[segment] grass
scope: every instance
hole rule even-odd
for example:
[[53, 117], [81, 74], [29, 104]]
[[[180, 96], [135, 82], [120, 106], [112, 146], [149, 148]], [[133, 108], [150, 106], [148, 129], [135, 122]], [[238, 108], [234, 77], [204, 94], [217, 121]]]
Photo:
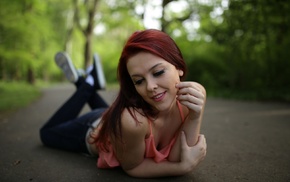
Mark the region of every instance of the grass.
[[20, 82], [6, 82], [0, 81], [0, 112], [3, 113], [16, 110], [25, 106], [26, 106], [39, 97], [41, 93], [39, 87], [37, 86], [33, 86], [26, 83]]
[[[40, 88], [47, 87], [48, 87], [55, 84], [60, 84], [58, 83], [49, 83], [38, 81], [37, 81], [36, 85], [32, 85], [22, 82], [8, 82], [0, 81], [0, 115], [3, 114], [7, 113], [12, 112], [20, 108], [22, 108], [28, 105], [38, 98], [40, 97], [41, 93]], [[107, 85], [107, 89], [118, 89], [118, 86], [119, 87], [117, 83], [111, 83]]]

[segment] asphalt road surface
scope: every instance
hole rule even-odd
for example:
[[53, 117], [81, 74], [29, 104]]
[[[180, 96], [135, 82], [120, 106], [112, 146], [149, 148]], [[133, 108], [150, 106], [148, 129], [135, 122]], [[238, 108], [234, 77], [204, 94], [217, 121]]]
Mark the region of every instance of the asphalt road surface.
[[[74, 86], [65, 84], [52, 87], [43, 90], [42, 97], [27, 107], [17, 111], [8, 115], [0, 115], [0, 182], [45, 181], [66, 182], [83, 181], [114, 182], [118, 181], [122, 182], [133, 181], [155, 181], [200, 182], [233, 182], [237, 181], [262, 182], [290, 182], [290, 104], [271, 102], [248, 102], [208, 98], [206, 106], [204, 118], [201, 131], [206, 137], [208, 146], [206, 159], [203, 162], [195, 171], [187, 175], [179, 177], [172, 177], [149, 179], [138, 179], [130, 177], [124, 173], [121, 169], [114, 169], [104, 170], [96, 168], [96, 159], [79, 154], [49, 148], [42, 145], [39, 138], [39, 129], [43, 124], [74, 91]], [[107, 90], [100, 93], [110, 104], [115, 97], [116, 90]], [[83, 112], [88, 111], [88, 107], [85, 107]]]

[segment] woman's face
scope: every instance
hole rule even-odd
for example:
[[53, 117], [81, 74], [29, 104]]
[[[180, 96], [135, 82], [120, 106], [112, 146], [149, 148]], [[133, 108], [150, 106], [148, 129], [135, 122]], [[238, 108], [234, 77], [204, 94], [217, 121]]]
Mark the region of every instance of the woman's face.
[[177, 70], [175, 66], [165, 60], [150, 53], [144, 52], [140, 52], [134, 56], [129, 59], [127, 63], [127, 68], [137, 92], [141, 95], [143, 99], [153, 107], [159, 111], [165, 111], [171, 107], [176, 98], [177, 91], [176, 84], [180, 82], [180, 78], [183, 74], [183, 70]]

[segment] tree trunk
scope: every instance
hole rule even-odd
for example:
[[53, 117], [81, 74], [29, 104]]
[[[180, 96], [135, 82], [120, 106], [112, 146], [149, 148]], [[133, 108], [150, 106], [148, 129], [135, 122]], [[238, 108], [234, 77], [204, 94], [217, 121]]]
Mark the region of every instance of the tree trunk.
[[84, 5], [86, 6], [88, 23], [86, 27], [84, 28], [81, 26], [79, 14], [79, 9], [78, 0], [75, 0], [73, 1], [74, 5], [74, 22], [75, 22], [77, 27], [80, 29], [83, 34], [85, 38], [84, 53], [84, 66], [85, 68], [89, 66], [91, 64], [92, 56], [92, 47], [93, 39], [92, 41], [93, 36], [93, 32], [95, 24], [94, 23], [94, 17], [96, 13], [97, 9], [97, 5], [99, 1], [100, 0], [84, 1]]
[[35, 83], [35, 76], [33, 70], [32, 71], [31, 67], [29, 67], [27, 73], [27, 80], [29, 84], [34, 85]]
[[91, 64], [92, 60], [92, 45], [93, 39], [92, 41], [93, 36], [93, 32], [95, 24], [94, 23], [94, 17], [96, 13], [98, 1], [100, 0], [94, 0], [92, 6], [88, 6], [88, 23], [86, 28], [84, 32], [84, 35], [86, 39], [85, 42], [84, 59], [84, 64], [85, 68], [89, 66]]
[[88, 34], [87, 36], [86, 34], [86, 40], [85, 45], [84, 56], [85, 60], [84, 58], [84, 65], [86, 69], [91, 63], [92, 57], [92, 34]]

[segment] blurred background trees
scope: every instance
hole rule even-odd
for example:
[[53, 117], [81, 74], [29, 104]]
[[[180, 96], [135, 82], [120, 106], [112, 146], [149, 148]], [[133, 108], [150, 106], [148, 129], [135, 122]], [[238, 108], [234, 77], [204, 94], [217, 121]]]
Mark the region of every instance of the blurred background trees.
[[62, 75], [54, 63], [54, 54], [58, 51], [67, 51], [71, 56], [76, 66], [83, 69], [92, 62], [91, 55], [96, 52], [100, 54], [108, 83], [116, 82], [116, 69], [122, 46], [130, 34], [136, 30], [148, 28], [156, 28], [166, 32], [176, 41], [183, 53], [189, 68], [187, 79], [201, 82], [207, 89], [210, 95], [240, 98], [261, 99], [290, 100], [290, 62], [289, 58], [290, 36], [290, 2], [282, 0], [258, 0], [254, 1], [236, 0], [108, 0], [49, 0], [45, 1], [35, 0], [0, 0], [0, 80], [5, 81], [25, 81], [33, 84], [37, 80], [43, 80], [49, 82], [63, 79]]

